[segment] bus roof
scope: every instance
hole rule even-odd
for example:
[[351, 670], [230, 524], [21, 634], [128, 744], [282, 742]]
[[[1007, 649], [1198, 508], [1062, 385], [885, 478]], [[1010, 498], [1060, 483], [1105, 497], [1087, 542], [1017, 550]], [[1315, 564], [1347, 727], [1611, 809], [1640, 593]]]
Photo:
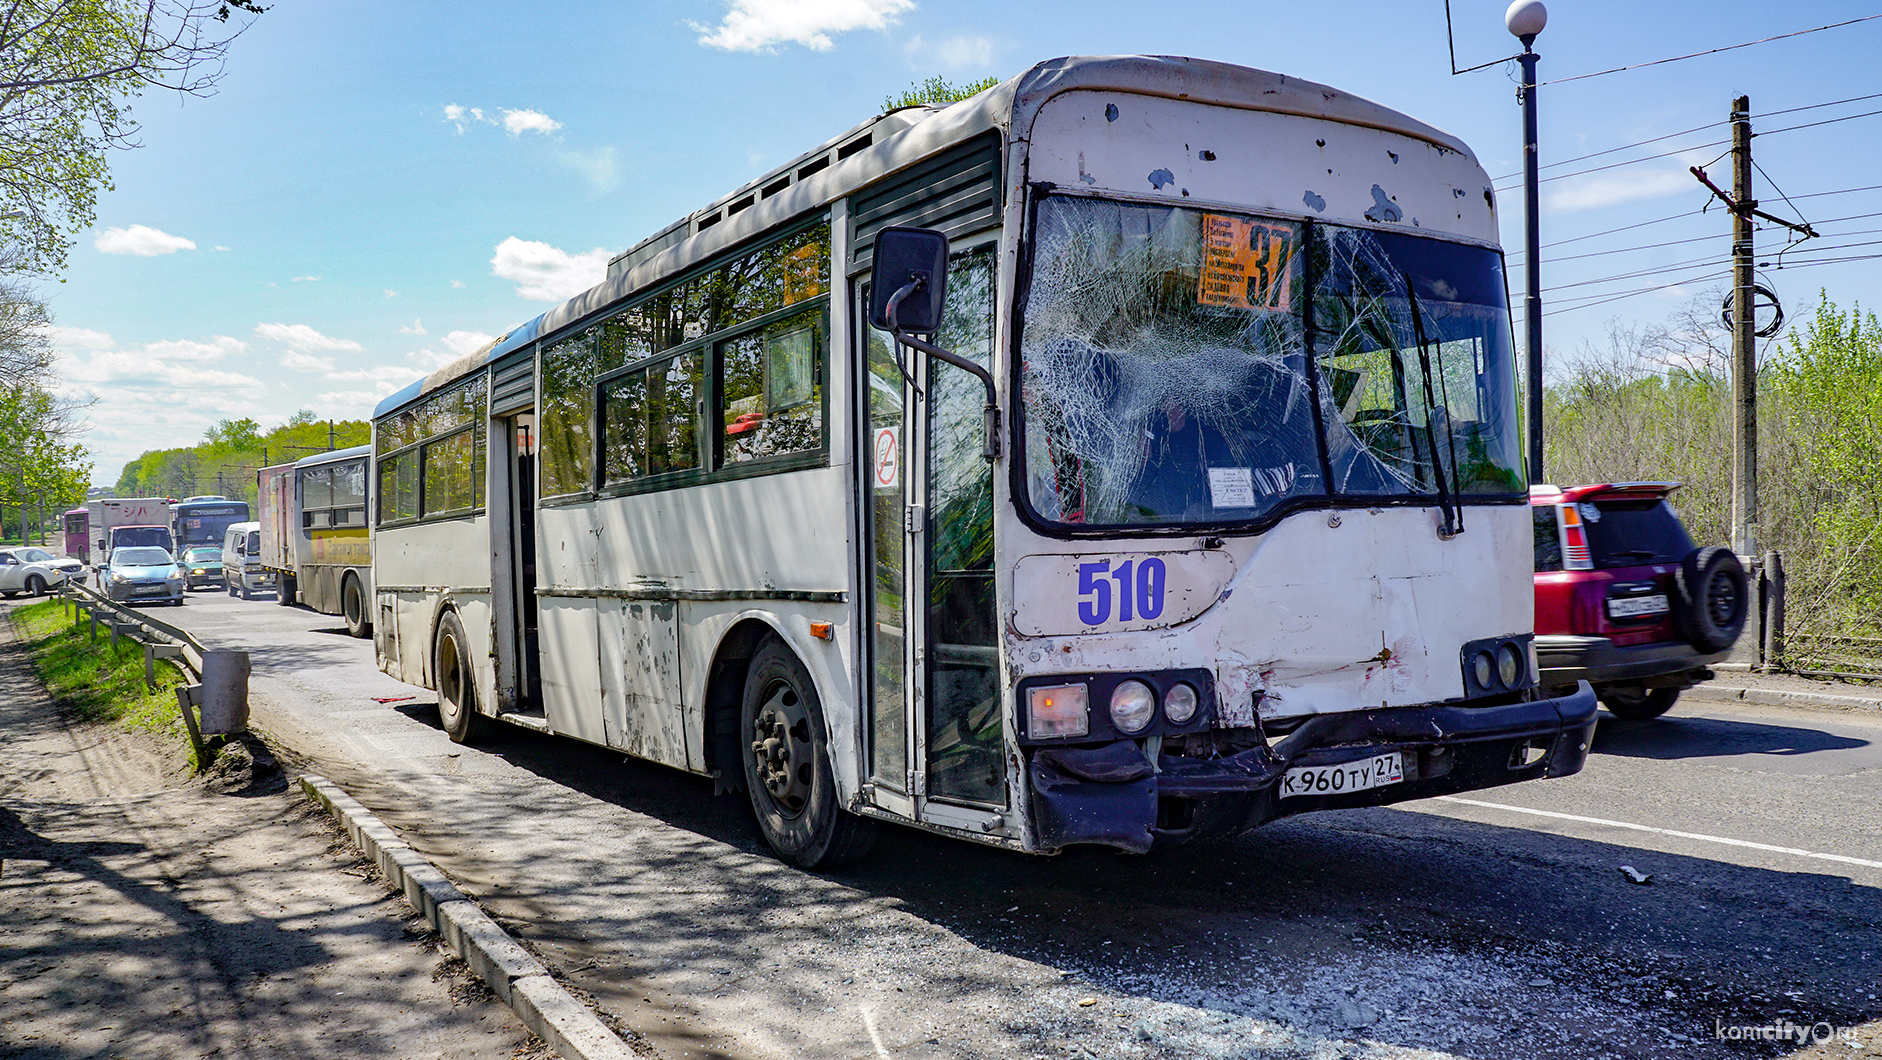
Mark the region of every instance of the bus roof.
[[666, 277], [678, 275], [776, 227], [975, 136], [995, 129], [1024, 137], [1041, 107], [1053, 97], [1074, 90], [1109, 90], [1294, 115], [1374, 128], [1419, 139], [1475, 161], [1474, 153], [1457, 138], [1382, 105], [1324, 85], [1270, 72], [1208, 60], [1167, 56], [1062, 57], [1042, 62], [1006, 81], [953, 105], [901, 108], [868, 120], [660, 230], [613, 259], [603, 282], [383, 399], [373, 411], [376, 420], [545, 336], [608, 307]]
[[309, 455], [294, 462], [291, 466], [298, 468], [307, 468], [360, 457], [370, 454], [372, 447], [368, 444]]

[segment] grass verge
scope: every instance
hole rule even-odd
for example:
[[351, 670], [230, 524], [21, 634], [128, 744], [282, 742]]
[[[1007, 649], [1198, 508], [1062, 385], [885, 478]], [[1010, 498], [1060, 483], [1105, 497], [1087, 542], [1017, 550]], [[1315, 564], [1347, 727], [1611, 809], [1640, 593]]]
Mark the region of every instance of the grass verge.
[[124, 637], [113, 650], [108, 630], [101, 629], [96, 643], [91, 640], [89, 621], [74, 625], [60, 602], [52, 600], [13, 609], [10, 613], [17, 634], [29, 650], [40, 678], [58, 702], [82, 721], [115, 723], [130, 729], [187, 737], [173, 689], [189, 680], [179, 667], [163, 659], [156, 663], [157, 688], [153, 690], [144, 683], [143, 645]]

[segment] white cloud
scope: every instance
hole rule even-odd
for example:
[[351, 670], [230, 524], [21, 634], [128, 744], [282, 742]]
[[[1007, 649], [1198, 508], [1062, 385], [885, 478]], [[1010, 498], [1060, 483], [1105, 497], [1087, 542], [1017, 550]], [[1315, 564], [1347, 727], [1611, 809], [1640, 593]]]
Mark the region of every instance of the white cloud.
[[291, 278], [291, 282], [299, 283], [302, 282], [318, 282], [323, 278], [313, 275], [304, 275]]
[[423, 374], [406, 366], [393, 364], [352, 369], [329, 371], [324, 378], [331, 382], [372, 382], [391, 385], [386, 388], [386, 394]]
[[922, 66], [937, 66], [950, 71], [983, 71], [994, 64], [994, 45], [989, 37], [958, 35], [948, 38], [937, 44], [931, 44], [919, 35], [915, 35], [903, 45], [904, 54]]
[[1544, 206], [1552, 212], [1573, 212], [1662, 197], [1699, 188], [1689, 171], [1682, 168], [1640, 171], [1625, 174], [1603, 174], [1569, 182], [1545, 195]]
[[324, 373], [334, 370], [334, 362], [329, 358], [319, 357], [294, 350], [290, 350], [281, 355], [279, 363], [284, 367], [297, 371], [309, 373]]
[[212, 251], [219, 252], [225, 252], [230, 250], [231, 248], [225, 245], [216, 245], [212, 247]]
[[562, 129], [562, 124], [541, 112], [530, 109], [504, 109], [502, 113], [501, 124], [510, 135], [519, 136], [525, 132], [534, 132], [547, 135]]
[[134, 224], [126, 228], [110, 227], [96, 237], [95, 248], [103, 253], [142, 256], [158, 256], [197, 248], [194, 242], [184, 237], [174, 235], [140, 224]]
[[74, 351], [94, 351], [111, 349], [116, 346], [116, 341], [107, 333], [82, 328], [53, 325], [48, 329], [55, 349]]
[[275, 324], [266, 323], [257, 325], [254, 331], [257, 336], [265, 340], [278, 343], [300, 353], [329, 352], [364, 352], [364, 347], [356, 341], [326, 336], [310, 326], [303, 324]]
[[610, 252], [600, 247], [581, 254], [572, 254], [543, 242], [523, 240], [511, 235], [498, 245], [491, 260], [492, 274], [515, 283], [518, 296], [529, 300], [559, 302], [584, 291], [604, 280]]
[[579, 173], [586, 181], [592, 193], [599, 195], [612, 190], [620, 184], [616, 169], [616, 153], [614, 147], [604, 147], [591, 152], [569, 150], [559, 153], [558, 160], [561, 164]]
[[700, 34], [700, 44], [729, 51], [770, 52], [782, 43], [796, 43], [815, 51], [829, 51], [835, 46], [829, 34], [861, 29], [884, 30], [902, 14], [915, 8], [914, 0], [730, 0], [728, 13], [716, 28], [693, 22], [687, 24]]
[[389, 299], [398, 297], [398, 292], [388, 288], [383, 289], [384, 296]]
[[411, 325], [407, 326], [400, 326], [397, 331], [402, 334], [413, 335], [425, 335], [427, 332], [422, 323], [422, 319], [415, 319]]
[[449, 285], [453, 289], [462, 289], [466, 286], [464, 282], [460, 280], [452, 279]]
[[529, 108], [501, 109], [493, 114], [480, 108], [468, 107], [453, 103], [442, 107], [443, 121], [454, 126], [456, 132], [462, 136], [471, 126], [482, 124], [502, 127], [513, 137], [520, 137], [523, 133], [532, 132], [547, 136], [563, 129], [563, 124], [542, 112]]

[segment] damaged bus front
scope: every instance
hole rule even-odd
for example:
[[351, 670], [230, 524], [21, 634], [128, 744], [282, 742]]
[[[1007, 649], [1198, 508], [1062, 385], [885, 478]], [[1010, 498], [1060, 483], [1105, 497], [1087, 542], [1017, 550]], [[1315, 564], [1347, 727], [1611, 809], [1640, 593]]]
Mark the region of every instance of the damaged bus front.
[[1001, 522], [1005, 654], [1011, 664], [1017, 762], [1028, 792], [1036, 849], [1092, 842], [1130, 849], [1235, 833], [1302, 810], [1380, 804], [1578, 772], [1586, 756], [1596, 706], [1587, 688], [1554, 700], [1534, 688], [1532, 550], [1505, 282], [1488, 179], [1462, 144], [1383, 109], [1336, 111], [1309, 86], [1279, 78], [1276, 90], [1239, 107], [1123, 92], [1067, 91], [1043, 103], [1034, 122], [1011, 335], [1015, 389], [1011, 501]]

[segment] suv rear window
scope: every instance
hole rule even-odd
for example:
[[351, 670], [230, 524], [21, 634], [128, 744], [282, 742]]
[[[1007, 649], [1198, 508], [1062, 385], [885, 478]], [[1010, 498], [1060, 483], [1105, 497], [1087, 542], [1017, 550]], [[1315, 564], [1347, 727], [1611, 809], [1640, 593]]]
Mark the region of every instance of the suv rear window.
[[1694, 549], [1693, 543], [1671, 506], [1663, 499], [1613, 499], [1580, 502], [1579, 509], [1588, 538], [1593, 567], [1604, 569], [1660, 563], [1677, 563]]

